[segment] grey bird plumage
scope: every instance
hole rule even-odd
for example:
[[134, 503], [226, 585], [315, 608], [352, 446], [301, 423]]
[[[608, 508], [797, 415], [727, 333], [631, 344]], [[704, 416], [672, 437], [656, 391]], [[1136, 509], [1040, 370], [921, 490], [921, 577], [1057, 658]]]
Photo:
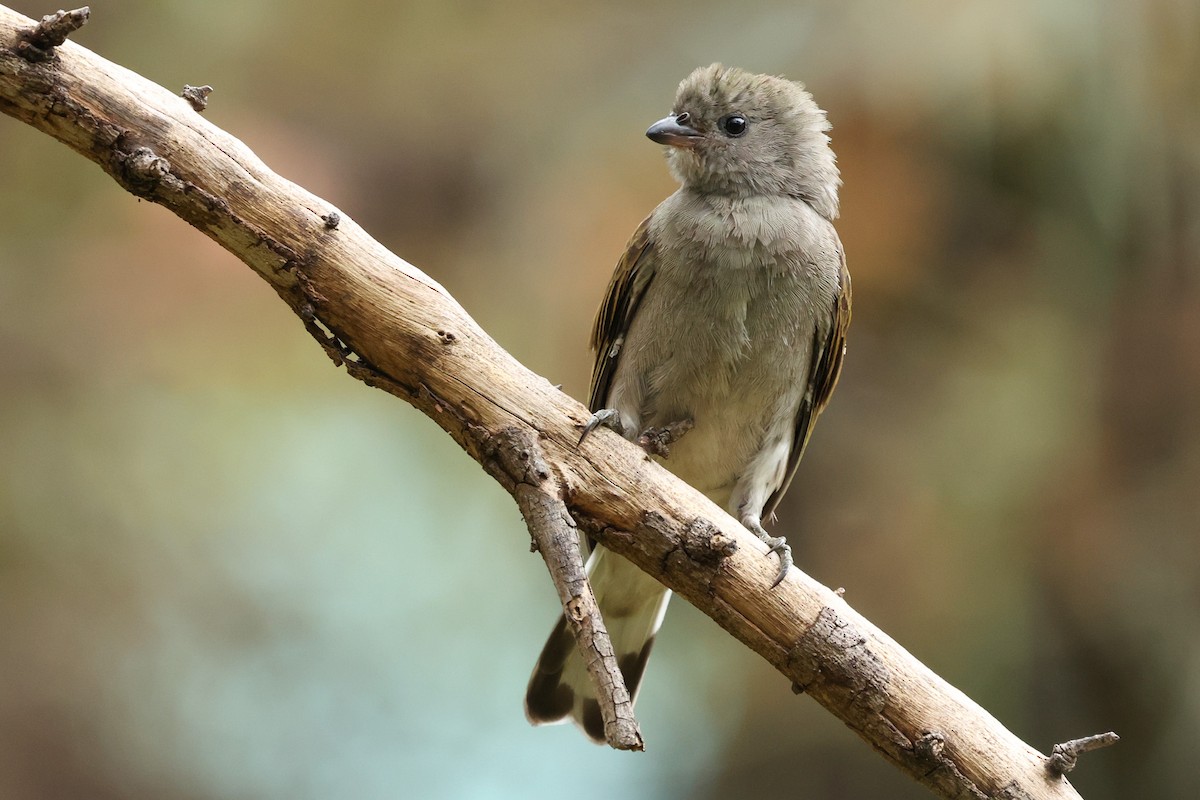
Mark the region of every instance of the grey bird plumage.
[[[781, 581], [792, 561], [787, 543], [762, 529], [789, 485], [817, 417], [828, 402], [841, 371], [852, 292], [841, 244], [832, 223], [838, 213], [839, 174], [829, 142], [827, 117], [799, 83], [715, 64], [696, 70], [679, 85], [672, 115], [651, 126], [646, 135], [667, 147], [668, 165], [682, 186], [654, 210], [635, 233], [616, 269], [591, 336], [595, 357], [590, 401], [595, 423], [607, 424], [630, 438], [689, 420], [694, 425], [672, 444], [665, 466], [735, 516], [779, 555]], [[665, 612], [670, 591], [622, 559], [596, 547], [588, 560], [588, 571], [631, 696], [636, 697], [651, 645]], [[543, 650], [528, 687], [525, 712], [535, 725], [574, 719], [596, 742], [605, 740], [599, 707], [564, 619], [560, 620]]]

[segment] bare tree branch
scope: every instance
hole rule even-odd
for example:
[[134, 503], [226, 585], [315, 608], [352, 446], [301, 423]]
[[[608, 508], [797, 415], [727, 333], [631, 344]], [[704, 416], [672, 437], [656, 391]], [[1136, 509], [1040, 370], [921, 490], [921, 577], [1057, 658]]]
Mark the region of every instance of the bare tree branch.
[[[983, 709], [928, 669], [828, 589], [796, 569], [772, 591], [776, 561], [765, 557], [765, 545], [712, 503], [650, 460], [643, 451], [612, 433], [600, 430], [581, 447], [575, 446], [588, 411], [503, 351], [439, 285], [367, 236], [353, 221], [324, 201], [273, 173], [243, 143], [202, 119], [184, 99], [68, 41], [42, 61], [24, 59], [16, 51], [34, 22], [0, 6], [0, 110], [49, 134], [94, 161], [128, 191], [163, 205], [243, 260], [276, 290], [335, 361], [360, 380], [399, 396], [432, 418], [495, 477], [505, 473], [494, 461], [521, 441], [545, 463], [533, 482], [500, 479], [517, 497], [527, 517], [567, 514], [592, 536], [677, 592], [764, 658], [909, 775], [944, 798], [1078, 798], [1068, 780], [1046, 769], [1048, 758], [1022, 742]], [[536, 503], [521, 495], [527, 489], [543, 495]]]

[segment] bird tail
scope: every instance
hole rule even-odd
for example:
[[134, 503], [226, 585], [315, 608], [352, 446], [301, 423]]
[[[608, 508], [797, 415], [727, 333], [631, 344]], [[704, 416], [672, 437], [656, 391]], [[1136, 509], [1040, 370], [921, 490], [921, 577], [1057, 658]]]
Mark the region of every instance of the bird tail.
[[[587, 573], [613, 645], [614, 652], [632, 701], [636, 699], [655, 635], [662, 623], [671, 592], [627, 561], [597, 546], [587, 561]], [[525, 703], [526, 716], [533, 725], [560, 723], [570, 718], [595, 742], [604, 743], [605, 737], [600, 708], [580, 654], [564, 617], [560, 617], [541, 653], [528, 685]]]

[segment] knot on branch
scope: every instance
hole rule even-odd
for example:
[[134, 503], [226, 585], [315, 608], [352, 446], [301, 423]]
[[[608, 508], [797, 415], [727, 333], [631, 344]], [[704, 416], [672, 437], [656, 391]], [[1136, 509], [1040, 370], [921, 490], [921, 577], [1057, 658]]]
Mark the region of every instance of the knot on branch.
[[207, 108], [209, 95], [213, 92], [213, 87], [210, 85], [194, 86], [185, 84], [180, 94], [192, 107], [196, 112], [202, 112]]
[[565, 605], [565, 612], [568, 618], [573, 622], [577, 624], [582, 624], [585, 620], [588, 612], [584, 598], [578, 595], [571, 598]]
[[121, 166], [121, 172], [130, 191], [139, 195], [150, 195], [162, 180], [170, 175], [171, 168], [169, 162], [155, 153], [151, 148], [142, 146], [125, 156]]
[[539, 487], [551, 479], [552, 473], [535, 438], [531, 434], [514, 427], [505, 427], [491, 437], [489, 459], [500, 471], [500, 474], [507, 478], [506, 487], [511, 489], [513, 485], [522, 484]]
[[945, 745], [945, 736], [939, 732], [933, 731], [927, 731], [913, 745], [914, 752], [918, 758], [925, 762], [940, 765]]
[[[941, 731], [928, 730], [912, 743], [913, 752], [918, 761], [928, 769], [923, 776], [923, 782], [933, 787], [963, 787], [965, 790], [961, 796], [984, 800], [988, 796], [965, 776], [947, 753], [947, 737]], [[1011, 800], [1016, 800], [1016, 796], [1003, 793], [999, 796]], [[1006, 791], [1013, 787], [1006, 787]]]
[[70, 34], [82, 27], [89, 20], [90, 8], [86, 6], [79, 9], [68, 11], [60, 10], [54, 14], [45, 16], [37, 25], [20, 33], [21, 40], [16, 47], [16, 51], [19, 56], [30, 62], [43, 62], [51, 60], [54, 56], [53, 50], [64, 43]]
[[721, 561], [730, 556], [737, 550], [737, 543], [707, 519], [695, 518], [683, 532], [682, 543], [683, 550], [692, 561], [708, 567], [717, 567]]

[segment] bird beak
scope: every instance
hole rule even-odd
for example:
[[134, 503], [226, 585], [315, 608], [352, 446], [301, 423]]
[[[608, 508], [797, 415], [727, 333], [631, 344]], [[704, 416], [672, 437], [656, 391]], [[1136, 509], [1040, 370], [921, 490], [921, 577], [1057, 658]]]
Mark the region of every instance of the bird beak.
[[660, 144], [683, 148], [691, 148], [695, 146], [701, 137], [701, 132], [680, 123], [675, 115], [660, 120], [652, 125], [646, 132], [647, 137]]

